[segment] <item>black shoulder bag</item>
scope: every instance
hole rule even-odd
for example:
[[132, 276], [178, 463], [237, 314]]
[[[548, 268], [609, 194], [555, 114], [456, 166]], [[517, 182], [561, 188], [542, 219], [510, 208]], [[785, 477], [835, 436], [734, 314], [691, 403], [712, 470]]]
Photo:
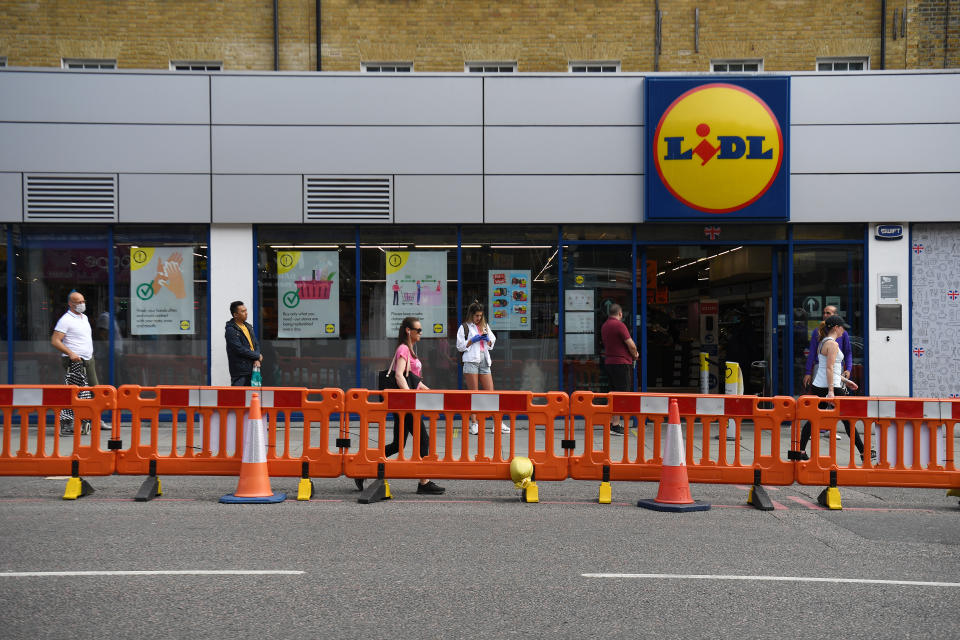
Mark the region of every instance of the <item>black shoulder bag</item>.
[[[379, 390], [392, 389], [398, 389], [393, 369], [396, 359], [396, 352], [388, 369], [378, 371], [377, 380]], [[407, 372], [404, 376], [410, 390], [414, 390], [418, 388], [421, 378], [410, 371], [410, 365], [408, 360], [407, 365]]]

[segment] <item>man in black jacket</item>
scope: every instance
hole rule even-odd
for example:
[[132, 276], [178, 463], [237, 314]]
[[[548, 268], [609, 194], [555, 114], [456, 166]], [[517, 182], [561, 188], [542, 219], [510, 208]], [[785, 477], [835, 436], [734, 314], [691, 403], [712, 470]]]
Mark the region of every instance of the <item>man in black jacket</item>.
[[247, 311], [243, 301], [233, 301], [230, 306], [232, 319], [226, 322], [225, 329], [225, 337], [230, 377], [232, 386], [250, 386], [254, 363], [261, 364], [263, 359], [252, 325], [246, 322], [247, 316]]

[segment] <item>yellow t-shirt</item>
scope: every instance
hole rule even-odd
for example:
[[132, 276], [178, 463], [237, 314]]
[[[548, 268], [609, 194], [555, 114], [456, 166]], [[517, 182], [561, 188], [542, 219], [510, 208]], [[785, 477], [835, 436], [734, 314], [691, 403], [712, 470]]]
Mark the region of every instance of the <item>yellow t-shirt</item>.
[[254, 348], [251, 337], [247, 328], [244, 324], [239, 324], [237, 325], [245, 336], [248, 342], [251, 352]]

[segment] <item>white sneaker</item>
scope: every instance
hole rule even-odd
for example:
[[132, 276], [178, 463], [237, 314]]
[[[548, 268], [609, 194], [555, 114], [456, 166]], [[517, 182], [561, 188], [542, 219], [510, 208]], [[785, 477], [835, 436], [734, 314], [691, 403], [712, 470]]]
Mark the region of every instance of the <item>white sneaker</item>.
[[504, 422], [502, 422], [501, 425], [501, 432], [507, 434], [509, 434], [511, 431], [510, 427]]
[[842, 440], [842, 435], [839, 433], [837, 433], [836, 436], [836, 440]]
[[479, 430], [479, 427], [477, 422], [475, 421], [471, 421], [469, 425], [469, 433], [472, 435], [477, 435]]

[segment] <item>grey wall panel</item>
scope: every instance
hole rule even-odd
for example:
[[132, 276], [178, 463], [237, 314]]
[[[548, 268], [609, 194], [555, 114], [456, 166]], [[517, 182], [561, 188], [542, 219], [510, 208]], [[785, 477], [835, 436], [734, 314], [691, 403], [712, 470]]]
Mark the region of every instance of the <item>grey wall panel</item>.
[[308, 77], [270, 76], [216, 76], [212, 78], [212, 114], [214, 124], [383, 125], [479, 125], [482, 121], [482, 79], [478, 77], [420, 76], [393, 77], [376, 74], [366, 74], [359, 76], [312, 76]]
[[22, 174], [18, 173], [0, 173], [0, 222], [21, 222], [23, 219], [23, 181]]
[[483, 177], [479, 175], [469, 176], [424, 176], [397, 175], [394, 180], [394, 222], [402, 223], [483, 223]]
[[960, 154], [956, 153], [960, 146], [960, 124], [916, 124], [910, 125], [816, 126], [795, 126], [791, 128], [791, 150], [790, 169], [792, 173], [884, 172], [941, 172], [960, 171]]
[[301, 175], [213, 175], [213, 221], [217, 223], [299, 223], [303, 222], [303, 183]]
[[643, 221], [643, 178], [639, 176], [486, 176], [485, 181], [485, 223], [517, 223], [521, 222], [540, 223], [637, 223]]
[[869, 75], [835, 74], [795, 76], [791, 78], [791, 119], [793, 124], [842, 124], [911, 122], [916, 123], [960, 122], [960, 73], [932, 73], [927, 74], [873, 74]]
[[791, 186], [791, 222], [818, 222], [869, 221], [878, 222], [919, 221], [960, 221], [960, 210], [956, 205], [956, 194], [960, 192], [960, 174], [916, 174], [866, 175], [793, 175]]
[[644, 120], [643, 76], [618, 76], [577, 76], [489, 77], [485, 79], [484, 114], [486, 125], [642, 125]]
[[374, 173], [385, 174], [401, 173], [416, 174], [474, 174], [482, 172], [482, 127], [280, 127], [215, 126], [213, 130], [213, 164], [215, 173], [255, 173], [352, 174]]
[[175, 125], [157, 126], [135, 125], [87, 125], [2, 123], [0, 127], [0, 171], [47, 172], [173, 172], [184, 173], [209, 172], [209, 127], [197, 125]]
[[644, 164], [644, 127], [486, 127], [485, 154], [485, 171], [489, 174], [505, 173], [518, 174], [528, 173], [553, 174], [563, 173], [584, 174], [642, 174]]
[[119, 205], [118, 218], [121, 223], [143, 222], [160, 223], [210, 223], [210, 177], [206, 174], [119, 174]]
[[60, 71], [31, 72], [0, 70], [0, 121], [43, 122], [202, 124], [209, 124], [209, 81], [207, 77], [173, 74], [148, 74], [74, 72]]

